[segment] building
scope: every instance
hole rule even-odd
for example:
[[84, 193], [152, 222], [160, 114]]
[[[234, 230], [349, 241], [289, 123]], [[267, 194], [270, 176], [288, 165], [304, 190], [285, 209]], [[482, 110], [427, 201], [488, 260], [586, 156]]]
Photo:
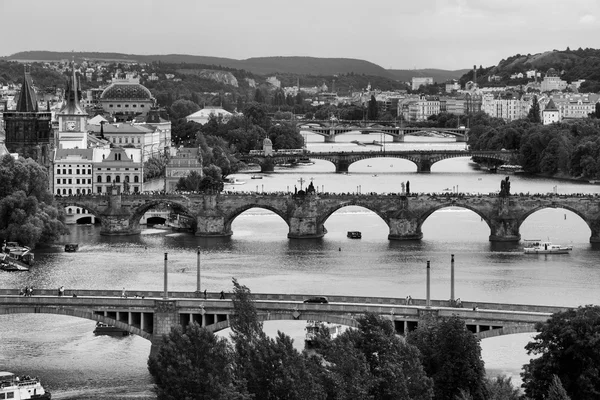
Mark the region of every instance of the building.
[[461, 89], [460, 83], [456, 80], [452, 80], [445, 83], [445, 92], [450, 93], [453, 91], [457, 91]]
[[130, 120], [139, 115], [147, 115], [151, 108], [155, 106], [155, 100], [149, 90], [139, 83], [139, 79], [128, 76], [125, 78], [113, 78], [112, 82], [102, 93], [98, 101], [104, 112], [121, 122]]
[[554, 69], [550, 68], [546, 75], [541, 83], [541, 92], [562, 91], [567, 88], [567, 82], [560, 79], [560, 78]]
[[137, 193], [143, 191], [143, 165], [141, 149], [135, 148], [114, 147], [105, 149], [95, 148], [93, 152], [93, 175], [92, 179], [93, 185], [93, 193], [102, 194], [107, 193], [113, 188], [119, 193]]
[[497, 118], [501, 118], [506, 121], [512, 121], [525, 118], [528, 114], [532, 104], [531, 99], [523, 99], [525, 98], [517, 99], [506, 99], [490, 94], [484, 94], [482, 98], [481, 110], [492, 117]]
[[542, 121], [544, 125], [555, 123], [560, 121], [560, 114], [558, 109], [555, 105], [553, 100], [551, 98], [550, 100], [542, 112]]
[[169, 162], [166, 166], [165, 177], [165, 189], [167, 192], [171, 192], [175, 191], [179, 179], [187, 177], [191, 172], [196, 171], [201, 177], [203, 174], [200, 148], [180, 148], [170, 157]]
[[86, 124], [88, 115], [82, 108], [80, 104], [81, 96], [79, 81], [76, 75], [75, 67], [73, 62], [73, 68], [72, 75], [67, 84], [67, 88], [63, 105], [57, 115], [58, 123], [57, 142], [54, 146], [58, 149], [87, 149], [87, 133]]
[[551, 102], [558, 112], [558, 121], [562, 121], [564, 119], [577, 119], [588, 118], [589, 114], [594, 113], [596, 105], [600, 100], [600, 94], [587, 93], [585, 94], [562, 94], [554, 95], [549, 98], [544, 98], [540, 100], [540, 108], [543, 112]]
[[432, 85], [434, 82], [432, 77], [412, 77], [412, 90], [417, 90], [420, 86], [427, 85]]
[[[23, 82], [21, 88], [16, 104], [16, 109], [13, 111], [9, 111], [6, 102], [2, 118], [4, 122], [5, 138], [5, 144], [9, 151], [14, 152], [18, 151], [25, 152], [34, 157], [40, 162], [46, 166], [49, 161], [49, 149], [52, 138], [52, 116], [48, 105], [46, 111], [40, 111], [37, 98], [28, 66], [25, 66]], [[33, 154], [34, 151], [39, 154]]]
[[58, 148], [55, 152], [53, 166], [53, 179], [52, 192], [58, 195], [70, 195], [91, 194], [93, 187], [92, 183], [93, 173], [93, 149], [70, 148], [66, 149]]
[[115, 147], [136, 148], [142, 150], [143, 160], [146, 161], [150, 158], [159, 156], [165, 153], [171, 145], [171, 140], [170, 131], [160, 129], [147, 124], [121, 123], [117, 123], [109, 124], [106, 123], [98, 125], [87, 125], [87, 131], [107, 140]]
[[214, 106], [206, 106], [206, 107], [186, 117], [186, 122], [196, 122], [200, 124], [204, 124], [213, 116], [222, 121], [225, 122], [229, 120], [233, 114], [227, 111], [220, 107]]

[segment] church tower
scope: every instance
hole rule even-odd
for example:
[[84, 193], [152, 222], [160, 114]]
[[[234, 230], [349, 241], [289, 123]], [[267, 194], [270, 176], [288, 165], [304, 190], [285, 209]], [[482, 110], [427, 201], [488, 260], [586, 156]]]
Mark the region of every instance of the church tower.
[[67, 149], [72, 148], [87, 149], [87, 132], [86, 127], [87, 115], [80, 106], [80, 100], [81, 92], [77, 76], [74, 62], [72, 63], [73, 71], [72, 76], [68, 82], [62, 108], [57, 114], [59, 126], [58, 131], [58, 148], [62, 148]]

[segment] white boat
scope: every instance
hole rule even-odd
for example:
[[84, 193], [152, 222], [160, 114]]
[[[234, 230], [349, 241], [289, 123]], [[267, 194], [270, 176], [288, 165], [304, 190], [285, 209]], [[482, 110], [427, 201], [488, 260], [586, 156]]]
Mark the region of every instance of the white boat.
[[20, 377], [10, 372], [0, 371], [0, 399], [29, 400], [51, 400], [51, 392], [45, 391], [37, 377], [24, 376]]
[[572, 250], [573, 246], [566, 246], [554, 244], [548, 241], [544, 241], [528, 240], [524, 248], [524, 254], [568, 254]]
[[309, 347], [313, 345], [315, 339], [319, 333], [321, 329], [326, 329], [329, 333], [331, 339], [335, 339], [338, 335], [342, 333], [342, 325], [319, 321], [309, 320], [305, 328], [306, 333], [305, 336], [305, 346]]
[[224, 181], [225, 184], [234, 185], [242, 185], [246, 183], [245, 181], [241, 181], [234, 177], [230, 178], [226, 178]]

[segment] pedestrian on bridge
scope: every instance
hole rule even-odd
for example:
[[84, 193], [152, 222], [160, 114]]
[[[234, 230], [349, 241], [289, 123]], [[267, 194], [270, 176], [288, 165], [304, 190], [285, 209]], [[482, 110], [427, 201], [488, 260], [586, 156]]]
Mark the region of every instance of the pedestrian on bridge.
[[225, 296], [224, 291], [221, 291], [220, 294], [220, 299], [225, 299]]
[[125, 289], [124, 286], [122, 292], [121, 297], [126, 298], [127, 298], [127, 294]]

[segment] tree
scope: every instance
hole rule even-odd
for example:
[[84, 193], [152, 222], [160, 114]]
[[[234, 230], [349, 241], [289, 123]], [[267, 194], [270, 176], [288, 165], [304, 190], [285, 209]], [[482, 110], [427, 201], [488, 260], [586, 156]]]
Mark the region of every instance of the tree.
[[367, 119], [370, 120], [377, 120], [378, 112], [378, 107], [377, 102], [374, 95], [372, 95], [371, 98], [368, 103], [367, 110]]
[[193, 192], [200, 191], [201, 184], [203, 179], [202, 175], [196, 171], [191, 171], [189, 175], [185, 177], [181, 177], [177, 183], [176, 190], [181, 191], [191, 191]]
[[545, 398], [548, 400], [570, 400], [570, 399], [565, 390], [558, 376], [554, 374], [552, 377], [552, 381], [548, 391], [548, 396]]
[[484, 363], [481, 357], [481, 349], [478, 339], [467, 329], [464, 321], [457, 317], [451, 317], [438, 320], [426, 320], [419, 324], [418, 328], [407, 336], [408, 343], [415, 345], [421, 352], [423, 366], [427, 374], [434, 382], [435, 400], [454, 400], [455, 396], [460, 395], [461, 390], [469, 394], [474, 400], [486, 399], [485, 374]]
[[505, 376], [499, 376], [494, 379], [486, 378], [486, 386], [488, 394], [488, 400], [519, 400], [521, 396], [519, 389], [514, 387], [509, 376], [507, 379]]
[[[433, 394], [431, 381], [426, 375], [420, 360], [418, 349], [405, 343], [395, 332], [392, 322], [371, 313], [367, 313], [357, 319], [359, 326], [357, 330], [349, 330], [331, 341], [323, 338], [317, 339], [317, 350], [328, 364], [325, 388], [326, 387], [331, 398], [396, 399], [431, 399]], [[335, 393], [338, 397], [332, 397]]]
[[537, 96], [534, 95], [532, 101], [532, 105], [529, 111], [527, 118], [530, 122], [536, 123], [540, 123], [541, 121], [540, 113], [540, 109], [538, 101]]
[[46, 169], [31, 159], [24, 159], [15, 160], [9, 155], [0, 158], [0, 240], [17, 241], [23, 245], [34, 247], [39, 243], [49, 243], [59, 239], [61, 235], [69, 233], [64, 221], [64, 213], [55, 208], [52, 194], [48, 192], [48, 181]]
[[233, 357], [233, 351], [226, 338], [219, 338], [213, 333], [201, 327], [196, 323], [192, 323], [184, 330], [180, 327], [176, 327], [167, 335], [163, 335], [158, 352], [150, 356], [148, 360], [148, 369], [154, 380], [158, 400], [185, 399], [219, 399], [226, 400], [233, 399], [240, 400], [251, 399], [246, 390], [244, 382], [236, 379], [232, 369]]
[[600, 335], [600, 306], [587, 305], [579, 308], [553, 314], [546, 322], [537, 324], [536, 329], [538, 333], [525, 347], [529, 354], [540, 355], [524, 366], [524, 370], [521, 374], [526, 395], [532, 399], [546, 399], [554, 374], [558, 377], [567, 393], [572, 399], [585, 399], [600, 398], [600, 377], [597, 372], [600, 367], [600, 348], [597, 343], [597, 339]]
[[171, 105], [170, 109], [170, 113], [173, 118], [176, 119], [184, 118], [189, 115], [199, 110], [201, 108], [197, 104], [190, 100], [182, 99], [178, 99]]

